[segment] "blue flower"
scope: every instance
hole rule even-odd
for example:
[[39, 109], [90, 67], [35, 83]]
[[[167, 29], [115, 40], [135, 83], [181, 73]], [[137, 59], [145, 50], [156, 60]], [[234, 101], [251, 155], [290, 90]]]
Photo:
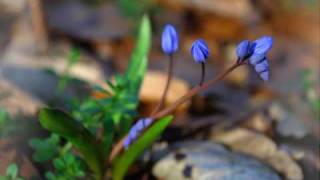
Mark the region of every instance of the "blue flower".
[[170, 55], [177, 51], [178, 47], [178, 35], [174, 27], [174, 26], [168, 24], [168, 25], [165, 26], [162, 35], [162, 41], [161, 43], [163, 52], [169, 55]]
[[273, 41], [272, 37], [268, 36], [264, 36], [258, 39], [253, 42], [253, 51], [254, 49], [253, 53], [256, 54], [261, 54], [266, 55], [266, 54], [272, 47]]
[[268, 61], [266, 57], [267, 53], [269, 52], [272, 47], [273, 43], [273, 41], [272, 37], [268, 36], [264, 36], [254, 41], [252, 47], [253, 53], [249, 58], [249, 63], [254, 66], [254, 68], [255, 70], [264, 81], [268, 81], [269, 79], [269, 65]]
[[150, 118], [142, 118], [135, 123], [130, 130], [130, 131], [126, 139], [125, 139], [123, 144], [125, 149], [128, 149], [129, 145], [133, 143], [136, 140], [143, 130], [144, 130], [152, 123], [152, 119]]
[[200, 63], [205, 63], [209, 55], [209, 51], [208, 47], [206, 43], [203, 39], [199, 39], [195, 41], [194, 41], [191, 48], [191, 53], [195, 61], [195, 62]]
[[238, 62], [242, 62], [243, 61], [252, 54], [252, 43], [250, 41], [246, 40], [245, 40], [241, 42], [240, 42], [237, 47], [236, 52], [236, 53], [238, 57]]
[[273, 41], [272, 37], [268, 36], [264, 36], [260, 38], [252, 42], [251, 42], [247, 40], [242, 41], [237, 47], [236, 53], [238, 57], [238, 63], [240, 63], [248, 59], [249, 63], [253, 66], [255, 70], [264, 81], [268, 81], [269, 79], [269, 66], [268, 61], [266, 57], [267, 53], [269, 52], [272, 47], [273, 43]]

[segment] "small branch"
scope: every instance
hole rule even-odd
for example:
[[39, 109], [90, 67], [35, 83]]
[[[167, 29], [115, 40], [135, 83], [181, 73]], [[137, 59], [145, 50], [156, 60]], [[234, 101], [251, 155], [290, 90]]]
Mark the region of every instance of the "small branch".
[[167, 80], [164, 91], [163, 92], [160, 102], [158, 104], [151, 114], [153, 115], [154, 114], [161, 110], [162, 108], [165, 104], [167, 96], [171, 82], [173, 74], [173, 55], [170, 55], [169, 58], [169, 62], [168, 73]]
[[173, 111], [178, 105], [182, 104], [201, 91], [206, 89], [210, 86], [214, 84], [222, 79], [229, 73], [242, 64], [240, 64], [236, 63], [219, 75], [217, 77], [212, 79], [205, 83], [200, 86], [196, 86], [190, 90], [187, 94], [178, 99], [175, 103], [171, 104], [170, 106], [154, 115], [155, 116], [151, 116], [152, 119], [157, 120], [157, 119], [167, 115]]
[[[165, 116], [172, 112], [176, 107], [182, 104], [187, 101], [196, 94], [203, 90], [207, 89], [209, 86], [213, 85], [224, 78], [227, 75], [235, 69], [240, 66], [246, 63], [236, 63], [223, 72], [216, 77], [204, 83], [200, 86], [201, 85], [198, 85], [194, 87], [186, 94], [180, 98], [174, 103], [169, 106], [163, 110], [158, 112], [151, 116], [151, 118], [155, 121], [160, 119], [160, 118]], [[109, 162], [112, 162], [115, 157], [120, 153], [123, 148], [123, 143], [126, 137], [128, 136], [125, 136], [114, 146], [110, 154], [109, 158]]]
[[201, 79], [199, 85], [200, 86], [202, 86], [204, 82], [205, 78], [205, 63], [202, 62], [201, 65]]

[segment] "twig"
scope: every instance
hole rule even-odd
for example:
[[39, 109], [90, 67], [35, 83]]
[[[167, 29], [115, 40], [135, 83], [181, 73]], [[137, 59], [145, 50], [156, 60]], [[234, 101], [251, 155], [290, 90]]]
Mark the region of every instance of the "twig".
[[169, 55], [169, 60], [168, 75], [167, 80], [164, 91], [163, 92], [160, 102], [158, 104], [151, 114], [153, 115], [159, 111], [161, 110], [161, 109], [165, 104], [167, 97], [167, 96], [171, 82], [171, 81], [173, 74], [173, 55], [171, 55], [173, 54]]
[[[203, 90], [207, 89], [210, 86], [216, 83], [221, 80], [228, 74], [238, 67], [246, 63], [236, 63], [223, 72], [216, 77], [203, 84], [200, 86], [198, 85], [194, 87], [186, 94], [180, 98], [174, 103], [169, 106], [163, 110], [159, 112], [158, 111], [155, 115], [151, 116], [151, 120], [152, 118], [154, 122], [162, 117], [167, 115], [172, 112], [175, 108], [188, 100], [196, 94]], [[108, 162], [112, 162], [115, 157], [120, 153], [123, 148], [123, 143], [127, 136], [125, 136], [114, 146], [111, 152], [108, 160], [110, 161]]]

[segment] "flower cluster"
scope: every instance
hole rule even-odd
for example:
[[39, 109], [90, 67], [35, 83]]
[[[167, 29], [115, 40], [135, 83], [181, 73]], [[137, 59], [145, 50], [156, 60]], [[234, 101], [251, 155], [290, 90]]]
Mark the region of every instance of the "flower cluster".
[[143, 118], [141, 119], [140, 119], [134, 124], [130, 130], [130, 131], [127, 137], [124, 141], [124, 146], [126, 150], [132, 142], [134, 142], [141, 133], [144, 130], [151, 124], [152, 120], [151, 118]]
[[[264, 36], [254, 41], [245, 40], [239, 43], [237, 47], [236, 52], [238, 58], [237, 65], [244, 63], [248, 60], [249, 63], [253, 66], [255, 70], [264, 81], [268, 81], [269, 77], [269, 66], [268, 61], [266, 56], [272, 47], [273, 42], [272, 37], [268, 36]], [[178, 49], [179, 43], [178, 34], [175, 29], [173, 25], [165, 25], [162, 35], [162, 40], [161, 44], [163, 52], [171, 57], [170, 60], [172, 60], [173, 55]], [[202, 86], [204, 80], [205, 68], [205, 64], [209, 56], [209, 49], [207, 43], [202, 39], [196, 39], [192, 44], [190, 51], [193, 57], [195, 62], [201, 64], [202, 70], [201, 79], [199, 85]], [[132, 142], [137, 139], [137, 138], [141, 133], [144, 130], [152, 123], [152, 119], [148, 118], [144, 118], [139, 120], [136, 124], [134, 124], [123, 144], [126, 150]], [[171, 78], [171, 75], [168, 75], [169, 79]]]
[[241, 63], [248, 59], [250, 64], [254, 67], [255, 70], [265, 82], [269, 80], [269, 66], [268, 61], [266, 56], [272, 47], [273, 41], [272, 37], [268, 36], [264, 36], [252, 42], [245, 40], [238, 44], [236, 52], [238, 57], [238, 63]]

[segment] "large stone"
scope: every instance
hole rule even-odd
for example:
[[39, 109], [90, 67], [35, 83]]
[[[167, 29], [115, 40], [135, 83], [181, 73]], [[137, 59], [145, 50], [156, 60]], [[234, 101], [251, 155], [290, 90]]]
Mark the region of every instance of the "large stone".
[[214, 135], [213, 139], [224, 144], [229, 146], [232, 150], [253, 156], [265, 162], [271, 166], [289, 180], [303, 180], [303, 174], [301, 169], [297, 163], [291, 158], [289, 154], [282, 150], [278, 148], [276, 144], [270, 139], [264, 135], [257, 133], [242, 128], [238, 128], [230, 131], [221, 133], [217, 135]]
[[196, 141], [190, 141], [181, 143], [173, 145], [171, 152], [154, 165], [153, 173], [158, 179], [173, 180], [183, 180], [187, 179], [208, 180], [219, 180], [223, 179], [242, 180], [280, 180], [281, 178], [271, 169], [266, 165], [251, 157], [233, 152], [229, 151], [222, 146], [218, 144], [208, 142]]
[[5, 80], [0, 78], [0, 96], [1, 98], [0, 103], [0, 107], [5, 107], [5, 108], [9, 113], [13, 115], [14, 114], [22, 113], [26, 115], [35, 115], [38, 109], [42, 104], [42, 102], [35, 98], [34, 98], [27, 93], [18, 89], [16, 86]]

